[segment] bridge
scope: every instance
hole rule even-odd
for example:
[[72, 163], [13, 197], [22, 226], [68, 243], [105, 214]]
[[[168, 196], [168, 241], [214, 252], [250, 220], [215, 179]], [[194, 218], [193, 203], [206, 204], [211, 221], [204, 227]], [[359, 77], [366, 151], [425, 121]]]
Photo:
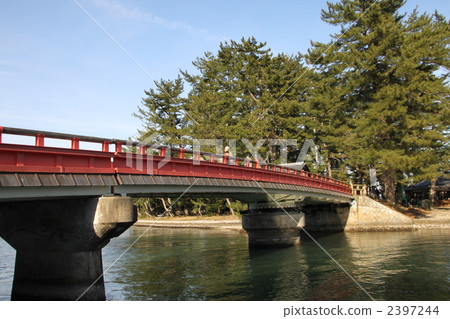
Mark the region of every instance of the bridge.
[[[180, 148], [156, 147], [138, 142], [4, 127], [0, 127], [0, 235], [17, 251], [12, 296], [12, 300], [75, 300], [79, 298], [86, 300], [105, 300], [101, 251], [112, 237], [118, 236], [138, 219], [132, 199], [138, 197], [212, 197], [237, 199], [248, 205], [248, 211], [243, 215], [242, 224], [249, 235], [249, 247], [283, 247], [300, 244], [300, 228], [306, 225], [304, 212], [325, 208], [331, 211], [348, 207], [352, 199], [350, 186], [340, 181], [288, 167]], [[12, 136], [19, 140], [28, 139], [28, 143], [4, 143], [4, 138]]]

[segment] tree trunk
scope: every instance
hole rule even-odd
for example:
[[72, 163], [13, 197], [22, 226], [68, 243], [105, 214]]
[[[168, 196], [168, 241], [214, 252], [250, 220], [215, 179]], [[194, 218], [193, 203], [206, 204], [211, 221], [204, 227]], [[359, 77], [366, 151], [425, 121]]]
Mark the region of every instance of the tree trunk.
[[[169, 208], [168, 208], [164, 199], [165, 198], [161, 198], [164, 209], [164, 211], [163, 216], [167, 211], [168, 215], [172, 217], [173, 216], [170, 211], [171, 207], [169, 205]], [[170, 205], [170, 200], [168, 197], [169, 203]]]
[[359, 165], [357, 164], [355, 164], [356, 177], [356, 182], [357, 184], [361, 184], [362, 182], [362, 176]]
[[383, 179], [385, 186], [385, 194], [387, 201], [390, 205], [394, 205], [395, 203], [395, 178], [394, 171], [388, 166], [387, 166], [384, 171], [383, 175]]
[[146, 199], [145, 205], [146, 207], [146, 213], [150, 216], [152, 216], [152, 214], [154, 211], [153, 207], [151, 205], [151, 199]]
[[331, 161], [328, 157], [327, 160], [326, 164], [327, 168], [327, 177], [329, 178], [333, 178], [332, 174]]
[[173, 213], [172, 215], [172, 210], [173, 206], [171, 205], [173, 205], [171, 199], [172, 198], [167, 198], [169, 205], [169, 210], [168, 212], [171, 217], [175, 216], [174, 215]]
[[437, 178], [432, 178], [430, 181], [430, 188], [429, 195], [431, 203], [431, 207], [434, 206], [435, 192], [436, 194], [435, 190], [436, 186]]
[[229, 209], [232, 215], [235, 216], [234, 210], [233, 209], [231, 205], [230, 199], [228, 198], [226, 198], [226, 201]]

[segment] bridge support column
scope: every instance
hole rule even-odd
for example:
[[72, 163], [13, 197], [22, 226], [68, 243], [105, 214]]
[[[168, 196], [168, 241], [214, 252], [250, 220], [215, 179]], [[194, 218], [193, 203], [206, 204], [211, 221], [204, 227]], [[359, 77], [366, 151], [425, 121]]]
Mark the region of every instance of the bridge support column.
[[126, 197], [95, 197], [87, 198], [48, 200], [0, 203], [0, 235], [17, 251], [11, 300], [105, 300], [105, 292], [103, 276], [101, 249], [109, 242], [110, 238], [118, 236], [136, 221], [137, 215], [131, 199]]
[[286, 209], [286, 212], [280, 209], [267, 209], [251, 210], [245, 214], [242, 215], [242, 227], [247, 231], [249, 239], [249, 248], [271, 248], [295, 246], [300, 244], [300, 230], [305, 225], [304, 220], [304, 214], [295, 209]]

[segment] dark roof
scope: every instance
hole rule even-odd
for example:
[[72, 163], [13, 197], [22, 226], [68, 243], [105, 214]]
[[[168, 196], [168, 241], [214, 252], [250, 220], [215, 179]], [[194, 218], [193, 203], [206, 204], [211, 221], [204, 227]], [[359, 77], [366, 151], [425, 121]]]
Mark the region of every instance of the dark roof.
[[[450, 189], [450, 179], [442, 176], [438, 178], [436, 182], [436, 188], [443, 189]], [[416, 184], [406, 187], [406, 190], [415, 190], [429, 188], [430, 186], [430, 181], [428, 180], [426, 181], [422, 181]]]

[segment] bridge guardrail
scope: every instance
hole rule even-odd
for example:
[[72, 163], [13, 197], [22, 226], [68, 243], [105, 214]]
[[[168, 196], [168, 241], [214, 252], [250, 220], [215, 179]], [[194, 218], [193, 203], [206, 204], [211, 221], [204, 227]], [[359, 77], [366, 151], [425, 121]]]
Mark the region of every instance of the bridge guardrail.
[[[0, 151], [2, 155], [0, 159], [0, 172], [36, 172], [59, 173], [90, 173], [113, 174], [119, 173], [185, 176], [195, 176], [251, 180], [292, 184], [326, 189], [351, 195], [351, 186], [343, 182], [301, 170], [268, 163], [261, 164], [257, 161], [205, 152], [199, 152], [187, 149], [170, 147], [171, 156], [169, 163], [166, 156], [169, 148], [164, 146], [156, 147], [136, 141], [130, 141], [118, 139], [111, 139], [61, 133], [5, 127], [0, 127]], [[2, 143], [2, 134], [30, 136], [35, 138], [35, 145], [6, 144]], [[45, 147], [45, 138], [65, 140], [71, 141], [71, 148]], [[80, 142], [86, 142], [97, 143], [101, 145], [101, 151], [93, 151], [80, 148]], [[131, 154], [129, 150], [124, 150], [124, 146], [131, 146], [136, 147], [136, 152]], [[115, 145], [114, 152], [109, 151], [111, 145]], [[147, 150], [151, 150], [157, 154], [149, 155]], [[202, 165], [193, 165], [194, 160]]]

